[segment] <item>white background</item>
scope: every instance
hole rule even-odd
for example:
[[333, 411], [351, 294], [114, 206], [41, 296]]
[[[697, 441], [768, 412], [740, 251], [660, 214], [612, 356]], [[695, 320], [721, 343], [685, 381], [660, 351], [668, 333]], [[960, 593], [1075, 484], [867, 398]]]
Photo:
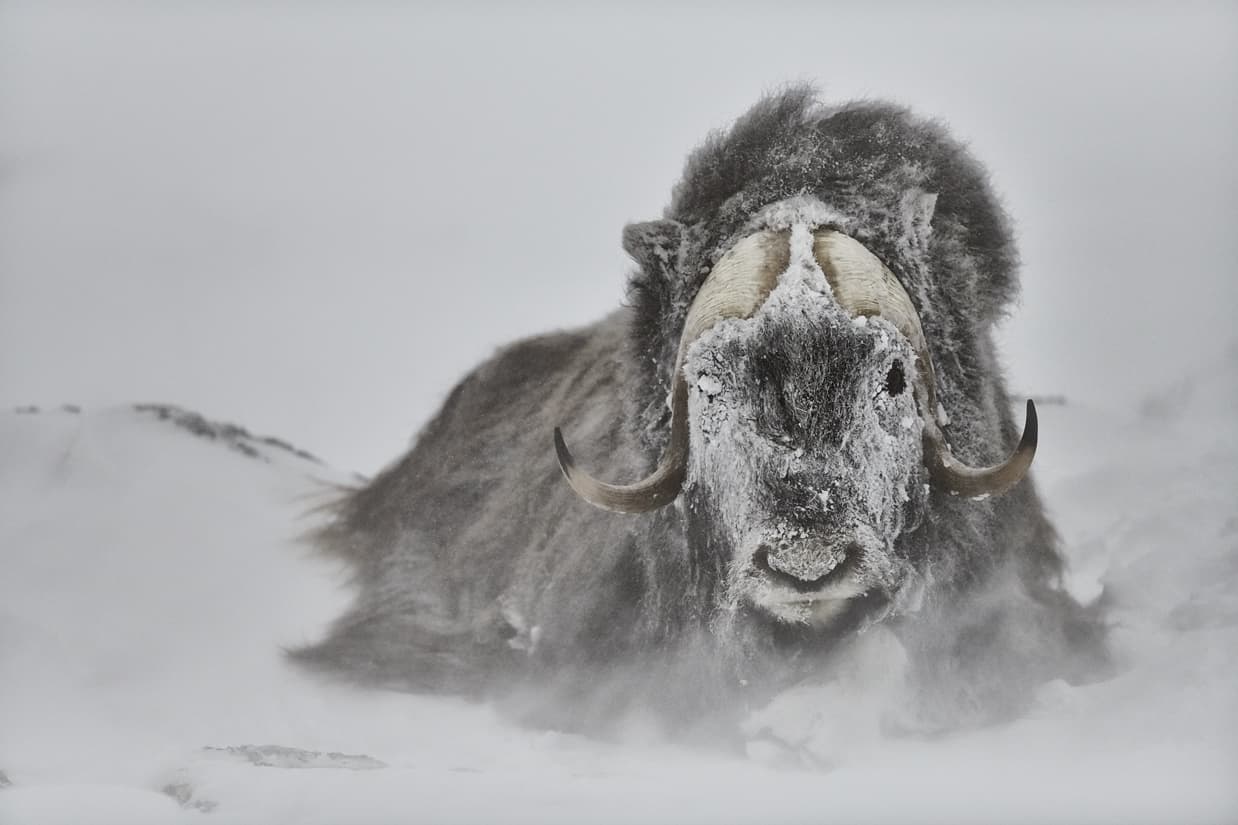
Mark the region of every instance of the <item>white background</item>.
[[594, 4], [401, 5], [392, 3], [5, 3], [0, 6], [0, 405], [168, 401], [288, 438], [339, 466], [370, 473], [398, 454], [461, 374], [504, 341], [537, 331], [589, 322], [620, 302], [628, 264], [617, 241], [624, 223], [658, 216], [687, 154], [710, 129], [727, 125], [763, 92], [791, 79], [818, 81], [829, 101], [865, 96], [893, 99], [946, 120], [986, 164], [1020, 228], [1025, 298], [1004, 332], [1013, 390], [1126, 403], [1231, 342], [1238, 240], [1238, 8], [1232, 4], [875, 4], [643, 5], [614, 9]]

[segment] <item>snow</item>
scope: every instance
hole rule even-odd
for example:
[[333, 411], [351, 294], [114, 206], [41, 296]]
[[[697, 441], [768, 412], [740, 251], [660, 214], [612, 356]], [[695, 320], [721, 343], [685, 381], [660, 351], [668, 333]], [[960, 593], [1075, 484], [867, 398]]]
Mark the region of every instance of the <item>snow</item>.
[[[783, 8], [803, 25], [770, 28], [770, 8], [718, 10], [704, 38], [696, 9], [464, 9], [348, 5], [86, 4], [15, 1], [0, 6], [0, 394], [4, 406], [80, 398], [90, 410], [0, 415], [0, 824], [516, 822], [1232, 823], [1238, 815], [1238, 503], [1238, 352], [1234, 348], [1235, 10], [1224, 3], [1077, 9], [1010, 6], [945, 15], [940, 9]], [[295, 543], [329, 486], [353, 477], [249, 437], [201, 439], [153, 414], [98, 405], [149, 397], [174, 399], [294, 438], [346, 466], [373, 469], [393, 457], [462, 371], [511, 337], [595, 318], [622, 300], [622, 223], [659, 214], [687, 149], [771, 87], [795, 77], [820, 79], [830, 99], [888, 97], [945, 118], [986, 164], [1021, 230], [1024, 302], [1002, 333], [1014, 389], [1065, 393], [1066, 405], [1043, 404], [1036, 475], [1073, 563], [1066, 585], [1080, 599], [1110, 598], [1121, 674], [1093, 687], [1046, 684], [1036, 708], [1019, 722], [931, 741], [885, 738], [826, 691], [791, 691], [751, 718], [751, 758], [641, 739], [619, 744], [514, 727], [485, 705], [320, 684], [285, 666], [278, 649], [316, 637], [348, 601], [347, 575]], [[886, 665], [879, 649], [857, 657], [857, 672]]]
[[[741, 236], [764, 229], [777, 231], [794, 229], [795, 225], [836, 227], [844, 231], [851, 225], [853, 218], [839, 213], [815, 197], [808, 195], [799, 195], [771, 204], [757, 211], [740, 232]], [[793, 256], [803, 261], [811, 257], [811, 239], [802, 236], [798, 248], [793, 249]]]
[[702, 375], [697, 382], [697, 387], [707, 395], [712, 396], [717, 395], [722, 389], [722, 384], [718, 379], [711, 375]]
[[[1045, 408], [1036, 471], [1073, 563], [1068, 587], [1083, 599], [1107, 589], [1122, 672], [1092, 686], [1045, 685], [1032, 712], [1016, 722], [930, 741], [883, 736], [854, 703], [865, 698], [841, 683], [789, 692], [752, 717], [747, 756], [646, 740], [612, 743], [514, 726], [483, 704], [322, 684], [285, 665], [279, 649], [319, 635], [349, 596], [343, 573], [295, 543], [330, 485], [348, 480], [311, 460], [268, 444], [256, 457], [147, 412], [124, 408], [3, 414], [0, 425], [0, 768], [13, 784], [0, 790], [0, 823], [128, 823], [194, 821], [226, 823], [547, 822], [814, 822], [1230, 822], [1238, 810], [1238, 542], [1238, 438], [1226, 421], [1238, 392], [1238, 349], [1135, 410], [1062, 405]], [[871, 648], [856, 655], [857, 669], [887, 667]]]

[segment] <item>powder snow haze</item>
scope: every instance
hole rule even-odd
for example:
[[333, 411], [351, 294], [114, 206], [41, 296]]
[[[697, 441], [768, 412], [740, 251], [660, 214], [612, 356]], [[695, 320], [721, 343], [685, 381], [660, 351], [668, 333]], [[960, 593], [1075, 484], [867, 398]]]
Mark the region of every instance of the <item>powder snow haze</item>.
[[0, 540], [5, 575], [0, 580], [0, 767], [12, 785], [0, 790], [0, 823], [254, 823], [691, 822], [1224, 823], [1238, 811], [1238, 695], [1238, 511], [1233, 493], [1238, 471], [1238, 438], [1224, 422], [1238, 388], [1238, 352], [1232, 352], [1134, 411], [1046, 405], [1040, 480], [1072, 561], [1071, 591], [1094, 599], [1102, 586], [1112, 601], [1120, 673], [1092, 686], [1044, 685], [1033, 708], [1019, 721], [931, 740], [882, 737], [869, 712], [886, 699], [884, 637], [869, 633], [852, 671], [825, 685], [792, 689], [747, 721], [748, 755], [680, 747], [639, 729], [620, 744], [514, 726], [490, 708], [452, 699], [358, 690], [318, 683], [286, 665], [276, 651], [317, 638], [348, 600], [343, 570], [308, 556], [296, 538], [341, 473], [273, 444], [211, 425], [185, 426], [183, 417], [127, 407], [11, 413], [0, 415]]
[[[1230, 4], [826, 7], [813, 4], [618, 9], [549, 3], [518, 10], [491, 5], [112, 3], [3, 3], [0, 19], [0, 823], [740, 822], [1227, 823], [1238, 819], [1238, 340], [1232, 324], [1238, 254], [1238, 12]], [[310, 555], [297, 540], [333, 487], [394, 459], [462, 372], [512, 337], [592, 321], [623, 300], [622, 225], [660, 215], [687, 151], [779, 82], [816, 79], [829, 99], [887, 97], [944, 118], [988, 168], [1019, 228], [1024, 302], [1002, 329], [1013, 394], [1067, 399], [1040, 407], [1041, 447], [1033, 470], [1064, 543], [1072, 594], [1110, 603], [1119, 673], [1098, 685], [1046, 684], [1023, 719], [930, 741], [881, 735], [864, 706], [882, 702], [880, 638], [836, 684], [790, 691], [752, 716], [748, 754], [692, 749], [638, 729], [623, 743], [518, 727], [484, 704], [324, 685], [287, 666], [278, 651], [316, 639], [350, 599], [346, 571]], [[323, 459], [176, 411], [130, 404], [167, 401], [289, 441]]]

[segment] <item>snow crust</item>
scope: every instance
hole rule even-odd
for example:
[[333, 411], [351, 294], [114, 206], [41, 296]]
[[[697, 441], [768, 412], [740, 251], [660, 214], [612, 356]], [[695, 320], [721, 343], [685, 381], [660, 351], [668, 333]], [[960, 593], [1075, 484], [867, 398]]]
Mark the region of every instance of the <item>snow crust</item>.
[[1205, 372], [1193, 375], [1133, 411], [1046, 405], [1036, 472], [1073, 564], [1067, 585], [1079, 597], [1109, 599], [1122, 671], [1110, 681], [1085, 687], [1046, 684], [1032, 713], [1013, 723], [931, 741], [890, 737], [868, 723], [857, 700], [892, 664], [879, 635], [854, 657], [854, 671], [831, 686], [792, 690], [752, 714], [748, 755], [708, 752], [656, 741], [609, 743], [512, 726], [486, 705], [320, 684], [284, 664], [279, 647], [315, 638], [349, 595], [342, 570], [308, 555], [294, 540], [329, 484], [345, 479], [286, 451], [261, 460], [132, 408], [0, 416], [0, 769], [12, 784], [0, 788], [1, 823], [123, 823], [692, 822], [1224, 823], [1238, 814], [1238, 503], [1238, 438], [1228, 420], [1238, 396], [1238, 351]]

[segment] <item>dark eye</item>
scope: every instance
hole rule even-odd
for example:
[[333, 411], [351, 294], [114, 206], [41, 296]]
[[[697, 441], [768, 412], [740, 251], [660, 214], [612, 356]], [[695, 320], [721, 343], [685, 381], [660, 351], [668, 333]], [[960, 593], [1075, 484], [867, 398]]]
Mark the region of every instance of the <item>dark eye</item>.
[[885, 380], [885, 390], [891, 396], [895, 396], [900, 394], [906, 389], [906, 378], [903, 365], [901, 360], [895, 360], [891, 366]]

